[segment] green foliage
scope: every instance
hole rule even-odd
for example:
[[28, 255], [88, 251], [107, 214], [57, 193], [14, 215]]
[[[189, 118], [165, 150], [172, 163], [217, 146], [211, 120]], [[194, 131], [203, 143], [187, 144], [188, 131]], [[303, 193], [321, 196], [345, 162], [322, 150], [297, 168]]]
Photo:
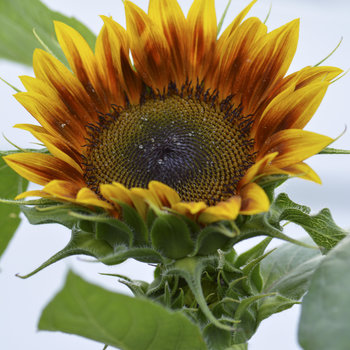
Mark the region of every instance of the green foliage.
[[[19, 213], [20, 215], [20, 209], [18, 206], [5, 204], [6, 203], [0, 203], [0, 220], [1, 224], [0, 239], [0, 258], [14, 234], [20, 222]], [[18, 194], [25, 191], [29, 183], [17, 174], [10, 168], [6, 164], [0, 156], [0, 198], [12, 199]]]
[[25, 64], [31, 66], [33, 52], [35, 48], [42, 48], [41, 44], [32, 31], [34, 30], [43, 42], [53, 54], [63, 62], [67, 63], [62, 51], [57, 42], [54, 30], [53, 20], [62, 21], [76, 29], [83, 35], [92, 48], [94, 47], [95, 37], [90, 30], [76, 19], [67, 17], [48, 8], [38, 0], [25, 1], [21, 0], [0, 0], [0, 58], [6, 59]]
[[310, 208], [293, 202], [289, 198], [286, 193], [280, 193], [272, 203], [269, 212], [256, 215], [247, 218], [241, 225], [241, 233], [237, 240], [241, 240], [260, 235], [265, 235], [277, 238], [297, 244], [305, 246], [311, 246], [305, 243], [301, 242], [287, 236], [283, 233], [283, 222], [292, 222], [302, 227], [310, 236], [317, 245], [322, 248], [328, 250], [335, 246], [339, 241], [345, 237], [346, 231], [335, 224], [328, 209], [324, 209], [315, 215], [310, 215]]
[[207, 349], [198, 328], [181, 313], [170, 311], [158, 304], [144, 298], [133, 298], [124, 295], [113, 293], [95, 285], [88, 283], [73, 273], [69, 273], [65, 286], [48, 305], [43, 312], [39, 324], [39, 330], [61, 331], [66, 333], [75, 334], [126, 350], [145, 350], [149, 349], [156, 350], [203, 350]]
[[338, 244], [323, 260], [313, 276], [309, 290], [302, 303], [302, 311], [299, 329], [299, 341], [304, 350], [327, 350], [331, 349], [342, 350], [348, 350], [350, 342], [349, 324], [350, 306], [349, 298], [350, 282], [350, 237], [346, 237], [343, 241]]

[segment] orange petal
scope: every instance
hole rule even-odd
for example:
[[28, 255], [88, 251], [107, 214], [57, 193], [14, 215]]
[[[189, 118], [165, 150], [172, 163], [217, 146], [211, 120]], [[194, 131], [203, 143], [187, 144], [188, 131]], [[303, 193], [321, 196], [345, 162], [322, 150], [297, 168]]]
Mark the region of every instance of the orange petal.
[[262, 37], [256, 45], [254, 50], [250, 52], [248, 58], [243, 65], [241, 74], [244, 79], [241, 79], [240, 90], [243, 95], [243, 99], [242, 103], [246, 110], [253, 113], [264, 98], [268, 96], [270, 92], [283, 77], [286, 73], [294, 56], [297, 47], [299, 28], [299, 20], [295, 20], [273, 31]]
[[7, 164], [19, 174], [23, 177], [30, 181], [41, 185], [45, 185], [51, 181], [56, 179], [61, 180], [65, 180], [79, 184], [84, 184], [84, 180], [79, 172], [63, 161], [50, 155], [35, 153], [20, 153], [16, 154], [13, 154], [3, 157]]
[[170, 81], [169, 64], [170, 57], [168, 44], [160, 28], [154, 24], [144, 11], [129, 1], [124, 1], [125, 7], [127, 31], [129, 35], [131, 49], [136, 69], [146, 84], [155, 89], [163, 90], [163, 88], [167, 87]]
[[240, 214], [247, 215], [252, 215], [268, 211], [270, 205], [269, 200], [264, 190], [260, 186], [255, 183], [249, 183], [240, 190], [240, 195], [242, 198], [242, 203], [241, 207]]
[[74, 146], [76, 150], [80, 150], [82, 145], [86, 144], [85, 136], [86, 134], [85, 126], [75, 119], [64, 106], [55, 100], [50, 99], [37, 93], [29, 92], [21, 92], [14, 95], [14, 96], [41, 125], [52, 135], [54, 135], [63, 140], [67, 140]]
[[241, 205], [241, 198], [238, 196], [234, 196], [225, 201], [219, 203], [214, 206], [209, 207], [203, 210], [199, 216], [198, 220], [200, 223], [207, 224], [222, 220], [232, 220], [236, 219], [240, 209]]
[[320, 82], [322, 83], [313, 84], [297, 90], [284, 96], [281, 100], [278, 95], [266, 108], [256, 129], [256, 148], [259, 149], [266, 139], [273, 134], [281, 130], [288, 129], [301, 129], [305, 127], [316, 111], [320, 104], [327, 90], [329, 83], [327, 82]]
[[[238, 27], [232, 35], [227, 38], [227, 40], [219, 40], [220, 45], [217, 45], [215, 52], [214, 64], [212, 68], [212, 73], [216, 78], [213, 83], [217, 85], [221, 95], [224, 99], [227, 95], [242, 93], [240, 86], [245, 78], [242, 70], [247, 60], [251, 60], [250, 56], [261, 37], [266, 35], [267, 27], [258, 18], [249, 18]], [[236, 77], [242, 77], [239, 79]]]
[[199, 78], [199, 81], [203, 80], [208, 69], [210, 68], [216, 41], [217, 31], [216, 13], [214, 0], [194, 0], [187, 16], [188, 28], [190, 41], [189, 54], [190, 63], [189, 72], [189, 79], [195, 81]]
[[111, 96], [115, 95], [119, 97], [121, 90], [125, 91], [130, 103], [137, 104], [140, 102], [140, 97], [142, 90], [142, 83], [137, 73], [133, 68], [129, 56], [129, 41], [125, 29], [111, 18], [104, 16], [100, 16], [105, 23], [97, 40], [96, 49], [96, 56], [98, 63], [98, 68], [104, 76], [104, 79], [108, 84]]
[[54, 21], [57, 39], [74, 73], [78, 78], [84, 87], [86, 91], [97, 107], [98, 111], [104, 111], [107, 103], [104, 98], [104, 95], [97, 69], [95, 57], [91, 49], [85, 40], [76, 30], [62, 22]]
[[148, 13], [151, 20], [161, 28], [169, 46], [171, 59], [168, 63], [171, 68], [171, 74], [172, 72], [171, 80], [176, 82], [179, 87], [185, 82], [187, 75], [186, 69], [188, 65], [187, 59], [188, 45], [188, 38], [187, 23], [184, 15], [177, 1], [175, 0], [150, 0]]
[[[95, 121], [96, 117], [96, 111], [105, 112], [102, 108], [98, 109], [96, 102], [88, 93], [84, 88], [81, 81], [60, 61], [45, 51], [39, 49], [35, 49], [33, 57], [33, 67], [37, 79], [22, 78], [22, 81], [29, 91], [37, 92], [56, 101], [57, 105], [60, 101], [69, 111], [69, 115], [74, 115], [74, 118], [84, 124]], [[47, 86], [46, 89], [43, 83]]]

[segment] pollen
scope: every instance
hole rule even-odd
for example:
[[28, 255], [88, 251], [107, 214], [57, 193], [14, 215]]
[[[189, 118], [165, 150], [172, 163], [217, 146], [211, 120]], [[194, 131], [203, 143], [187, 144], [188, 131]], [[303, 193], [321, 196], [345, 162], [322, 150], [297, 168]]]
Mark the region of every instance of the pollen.
[[209, 205], [213, 205], [232, 196], [236, 190], [237, 184], [250, 166], [254, 164], [253, 141], [249, 136], [251, 121], [250, 117], [242, 116], [240, 108], [234, 107], [230, 96], [220, 102], [217, 101], [218, 94], [202, 90], [200, 84], [193, 88], [189, 83], [179, 89], [170, 85], [166, 94], [151, 92], [145, 93], [140, 104], [119, 108], [113, 107], [111, 114], [100, 116], [99, 124], [87, 126], [90, 132], [84, 159], [84, 178], [90, 188], [99, 194], [99, 185], [117, 182], [129, 188], [136, 187], [147, 188], [150, 181], [157, 180], [175, 189], [183, 201], [193, 202], [204, 201]]

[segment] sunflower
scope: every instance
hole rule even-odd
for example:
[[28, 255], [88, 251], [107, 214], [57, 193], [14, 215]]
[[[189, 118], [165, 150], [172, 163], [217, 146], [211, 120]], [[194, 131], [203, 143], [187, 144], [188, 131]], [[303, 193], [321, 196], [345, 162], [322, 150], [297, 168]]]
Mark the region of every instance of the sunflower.
[[320, 182], [316, 173], [303, 161], [320, 151], [333, 141], [330, 137], [303, 130], [320, 104], [331, 81], [342, 72], [335, 67], [307, 67], [290, 75], [286, 74], [297, 48], [299, 20], [295, 20], [270, 32], [258, 18], [245, 18], [256, 0], [251, 2], [218, 38], [214, 0], [194, 0], [186, 19], [176, 0], [150, 0], [148, 14], [131, 2], [125, 0], [126, 30], [109, 17], [101, 16], [104, 24], [98, 36], [94, 52], [77, 31], [61, 22], [54, 22], [58, 41], [69, 63], [71, 70], [50, 54], [39, 49], [34, 52], [33, 63], [35, 78], [22, 75], [21, 80], [27, 91], [18, 93], [14, 96], [34, 117], [41, 125], [21, 124], [15, 126], [30, 132], [47, 147], [50, 154], [36, 153], [21, 153], [5, 156], [6, 163], [23, 177], [44, 187], [40, 190], [24, 192], [16, 198], [36, 196], [102, 208], [116, 217], [120, 215], [119, 203], [125, 203], [135, 208], [143, 217], [150, 206], [185, 215], [203, 224], [235, 219], [238, 214], [251, 215], [269, 210], [269, 198], [256, 181], [263, 176], [274, 174], [286, 174]]

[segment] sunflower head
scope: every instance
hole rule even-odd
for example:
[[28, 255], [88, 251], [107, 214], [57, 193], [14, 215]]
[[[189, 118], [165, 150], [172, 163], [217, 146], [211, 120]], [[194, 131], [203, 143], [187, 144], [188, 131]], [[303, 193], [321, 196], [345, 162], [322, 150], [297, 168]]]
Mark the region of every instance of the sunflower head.
[[[148, 14], [129, 1], [125, 1], [126, 30], [109, 17], [102, 16], [103, 25], [93, 51], [77, 31], [61, 22], [55, 22], [57, 39], [69, 63], [69, 68], [45, 51], [35, 50], [33, 62], [35, 77], [20, 77], [27, 91], [18, 93], [15, 98], [36, 118], [40, 125], [22, 124], [16, 126], [30, 132], [46, 146], [49, 153], [19, 153], [5, 157], [6, 163], [26, 179], [43, 186], [42, 190], [25, 192], [17, 197], [37, 196], [102, 211], [107, 217], [127, 223], [133, 215], [135, 222], [143, 221], [138, 231], [146, 232], [139, 241], [127, 238], [125, 244], [153, 244], [157, 251], [165, 252], [167, 238], [175, 244], [174, 251], [164, 253], [170, 259], [193, 254], [210, 253], [231, 243], [236, 233], [227, 234], [226, 223], [236, 219], [238, 215], [252, 215], [268, 211], [270, 200], [259, 182], [266, 176], [297, 176], [318, 182], [320, 177], [303, 161], [332, 143], [332, 138], [302, 130], [318, 108], [330, 83], [342, 70], [332, 67], [308, 67], [286, 76], [297, 46], [299, 21], [295, 20], [270, 32], [258, 18], [244, 18], [256, 1], [252, 1], [218, 37], [214, 0], [194, 0], [186, 18], [175, 0], [150, 0]], [[178, 249], [175, 231], [185, 231]], [[216, 224], [215, 230], [199, 231]]]

